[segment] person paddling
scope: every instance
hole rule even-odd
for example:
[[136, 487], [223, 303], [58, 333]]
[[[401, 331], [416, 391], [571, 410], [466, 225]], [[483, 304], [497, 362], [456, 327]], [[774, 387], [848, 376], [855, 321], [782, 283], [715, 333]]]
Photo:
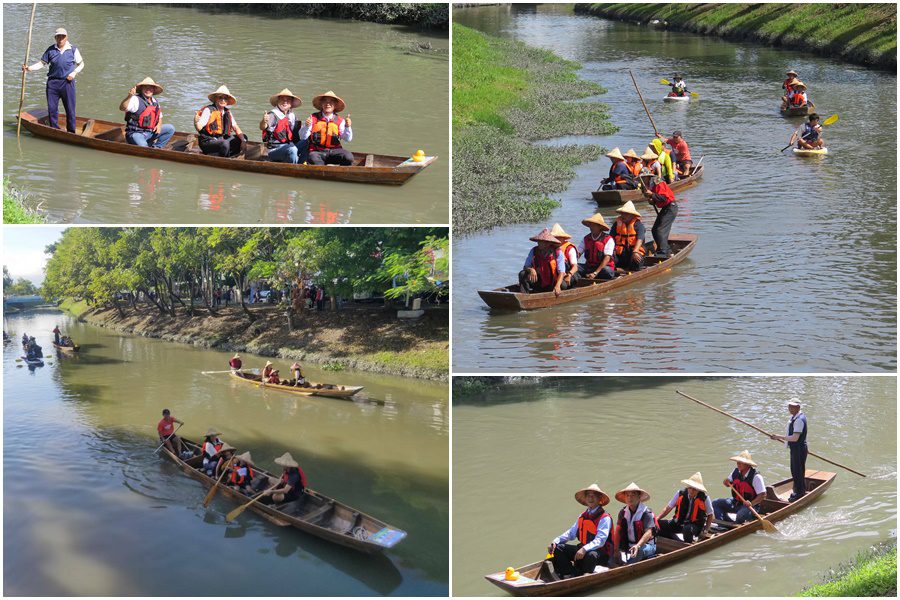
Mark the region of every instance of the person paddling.
[[683, 97], [690, 94], [686, 87], [686, 83], [683, 79], [681, 75], [676, 73], [674, 76], [674, 80], [671, 84], [671, 91], [668, 95], [671, 97]]
[[57, 324], [53, 329], [52, 333], [54, 334], [54, 340], [57, 345], [60, 345], [60, 338], [61, 332]]
[[288, 451], [274, 460], [275, 464], [283, 467], [283, 472], [280, 481], [270, 489], [260, 494], [260, 502], [266, 504], [278, 504], [295, 501], [299, 499], [308, 485], [307, 477], [296, 461]]
[[239, 354], [237, 352], [229, 361], [229, 366], [232, 372], [240, 372], [242, 368], [242, 361]]
[[672, 254], [668, 239], [673, 224], [677, 216], [678, 208], [674, 193], [668, 184], [655, 176], [650, 175], [641, 178], [644, 183], [644, 198], [657, 209], [657, 216], [652, 228], [652, 235], [656, 245], [656, 252], [655, 256], [667, 258]]
[[786, 436], [772, 434], [771, 439], [778, 441], [783, 441], [790, 451], [790, 464], [793, 483], [793, 492], [789, 498], [790, 503], [804, 496], [807, 492], [806, 488], [805, 467], [808, 453], [807, 438], [807, 417], [801, 410], [799, 398], [793, 397], [788, 403], [788, 410], [791, 416], [788, 422]]
[[66, 130], [70, 133], [76, 133], [76, 93], [75, 78], [84, 68], [85, 64], [78, 48], [69, 42], [67, 30], [63, 28], [59, 28], [54, 32], [55, 44], [48, 47], [38, 62], [31, 65], [22, 64], [22, 72], [35, 71], [41, 69], [45, 66], [49, 67], [46, 86], [46, 94], [48, 109], [48, 125], [54, 129], [58, 129], [59, 102], [62, 101], [66, 117]]
[[224, 157], [231, 157], [239, 155], [244, 150], [247, 139], [239, 127], [229, 106], [235, 106], [236, 98], [231, 94], [226, 86], [222, 85], [214, 92], [208, 95], [211, 104], [200, 109], [196, 114], [194, 120], [194, 125], [199, 134], [199, 145], [203, 154]]
[[586, 508], [570, 528], [553, 539], [548, 546], [548, 553], [552, 555], [552, 561], [545, 561], [541, 567], [541, 574], [539, 578], [552, 581], [593, 572], [597, 566], [607, 567], [615, 552], [613, 519], [603, 508], [611, 499], [595, 482], [594, 483], [575, 492], [575, 500]]
[[174, 125], [162, 123], [162, 111], [158, 102], [154, 96], [162, 93], [164, 88], [147, 77], [130, 89], [128, 94], [119, 105], [119, 110], [125, 111], [125, 140], [130, 144], [146, 147], [164, 148], [175, 132]]
[[281, 92], [268, 98], [273, 109], [265, 112], [259, 126], [263, 134], [263, 140], [267, 145], [267, 154], [270, 161], [297, 164], [299, 160], [299, 150], [296, 144], [298, 137], [295, 132], [297, 127], [296, 116], [293, 109], [302, 105], [302, 99], [294, 94], [285, 87]]
[[340, 141], [351, 142], [353, 137], [350, 117], [344, 118], [337, 113], [343, 112], [346, 107], [345, 102], [332, 91], [328, 91], [313, 98], [312, 103], [319, 112], [313, 114], [308, 117], [300, 131], [299, 136], [301, 140], [309, 139], [309, 153], [308, 160], [309, 164], [316, 165], [334, 164], [344, 166], [352, 165], [354, 158], [353, 153], [343, 148]]
[[818, 114], [814, 113], [809, 115], [807, 124], [805, 123], [793, 133], [789, 145], [793, 145], [796, 141], [798, 149], [820, 149], [824, 147], [824, 139], [822, 136], [822, 128], [819, 122], [820, 118]]
[[[745, 450], [738, 455], [730, 458], [737, 465], [729, 476], [723, 482], [724, 486], [731, 489], [731, 497], [716, 499], [713, 503], [713, 508], [716, 519], [742, 523], [755, 518], [750, 508], [756, 505], [756, 511], [760, 513], [762, 501], [766, 498], [766, 491], [765, 482], [756, 469], [757, 465], [753, 460], [749, 451]], [[729, 513], [736, 513], [733, 520]]]
[[168, 450], [177, 456], [181, 456], [184, 450], [184, 446], [180, 437], [174, 434], [174, 423], [181, 425], [185, 423], [170, 415], [170, 410], [166, 408], [162, 412], [162, 417], [157, 426], [160, 442], [163, 443]]

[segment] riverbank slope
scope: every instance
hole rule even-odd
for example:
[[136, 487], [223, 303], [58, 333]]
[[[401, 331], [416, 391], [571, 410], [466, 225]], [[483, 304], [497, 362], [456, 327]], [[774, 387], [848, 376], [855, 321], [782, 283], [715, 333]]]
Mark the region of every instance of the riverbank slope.
[[852, 562], [831, 570], [826, 582], [806, 589], [798, 595], [808, 597], [897, 597], [897, 567], [896, 540], [875, 546], [864, 552], [860, 552]]
[[580, 3], [575, 5], [575, 12], [641, 24], [659, 21], [657, 27], [719, 37], [731, 40], [749, 40], [773, 46], [801, 50], [823, 56], [836, 57], [853, 63], [897, 71], [896, 27], [897, 23], [897, 4], [812, 4], [680, 4], [612, 3], [608, 4]]
[[602, 86], [580, 79], [576, 72], [581, 65], [563, 59], [549, 51], [530, 47], [519, 41], [494, 37], [458, 24], [453, 24], [453, 224], [455, 233], [463, 235], [505, 224], [546, 220], [559, 202], [549, 199], [549, 194], [563, 191], [575, 175], [573, 167], [597, 157], [602, 150], [599, 146], [569, 145], [552, 147], [535, 145], [534, 141], [572, 135], [603, 135], [618, 130], [609, 120], [608, 105], [596, 102], [571, 102], [607, 92]]
[[[336, 371], [345, 368], [409, 377], [447, 381], [449, 373], [449, 349], [448, 311], [446, 306], [428, 309], [422, 319], [407, 322], [396, 319], [396, 310], [378, 305], [351, 305], [337, 312], [312, 312], [297, 318], [295, 330], [289, 332], [284, 310], [271, 305], [249, 305], [255, 320], [251, 323], [236, 305], [217, 307], [217, 316], [211, 316], [204, 310], [198, 310], [193, 318], [179, 311], [175, 317], [160, 314], [157, 309], [140, 305], [121, 316], [115, 308], [89, 307], [83, 302], [65, 300], [59, 308], [87, 323], [125, 333], [218, 349], [224, 353], [245, 352], [321, 364]], [[223, 354], [223, 367], [230, 357]]]
[[3, 179], [3, 224], [39, 224], [43, 223], [47, 220], [40, 214], [38, 209], [33, 208], [28, 205], [26, 194], [13, 187], [8, 179]]

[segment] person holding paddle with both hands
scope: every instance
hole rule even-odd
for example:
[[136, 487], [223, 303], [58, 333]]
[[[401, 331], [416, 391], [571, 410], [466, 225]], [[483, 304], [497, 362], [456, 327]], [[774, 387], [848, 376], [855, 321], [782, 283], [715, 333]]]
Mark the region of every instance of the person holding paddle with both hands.
[[180, 427], [184, 422], [171, 416], [170, 410], [166, 408], [162, 412], [162, 417], [157, 426], [160, 442], [171, 452], [177, 456], [181, 456], [184, 450], [184, 446], [180, 437], [176, 436], [174, 424], [178, 423]]

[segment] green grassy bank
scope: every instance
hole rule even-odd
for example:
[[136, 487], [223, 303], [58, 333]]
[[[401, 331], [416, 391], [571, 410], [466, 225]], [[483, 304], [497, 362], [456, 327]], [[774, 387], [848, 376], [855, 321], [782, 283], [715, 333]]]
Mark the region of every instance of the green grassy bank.
[[177, 4], [173, 6], [183, 6], [216, 12], [238, 12], [279, 17], [300, 17], [333, 18], [374, 22], [388, 24], [398, 24], [424, 29], [447, 29], [449, 24], [449, 10], [447, 4], [431, 3], [289, 3], [263, 4], [250, 3], [216, 4], [195, 4]]
[[665, 28], [721, 37], [733, 40], [749, 40], [780, 47], [802, 50], [825, 56], [831, 56], [863, 65], [895, 70], [897, 66], [897, 43], [896, 39], [897, 9], [896, 4], [826, 4], [820, 3], [798, 4], [665, 4], [625, 3], [595, 4], [575, 4], [575, 12], [631, 22], [648, 23], [653, 20], [665, 21]]
[[799, 595], [809, 597], [862, 597], [897, 596], [897, 567], [896, 540], [888, 543], [881, 544], [859, 553], [854, 560], [833, 570], [827, 575], [824, 583], [806, 589]]
[[597, 157], [602, 150], [599, 146], [572, 145], [557, 147], [536, 146], [532, 141], [571, 135], [601, 135], [616, 132], [616, 127], [609, 122], [608, 107], [598, 102], [571, 102], [606, 92], [602, 86], [579, 79], [576, 72], [581, 65], [563, 59], [548, 51], [530, 47], [520, 42], [489, 36], [456, 23], [453, 27], [453, 222], [455, 234], [465, 234], [514, 222], [535, 222], [546, 220], [557, 204], [547, 194], [563, 191], [574, 176], [574, 167]]
[[8, 179], [3, 179], [3, 224], [39, 224], [45, 222], [45, 218], [40, 214], [38, 210], [29, 206], [26, 199], [26, 194], [18, 190], [11, 185]]

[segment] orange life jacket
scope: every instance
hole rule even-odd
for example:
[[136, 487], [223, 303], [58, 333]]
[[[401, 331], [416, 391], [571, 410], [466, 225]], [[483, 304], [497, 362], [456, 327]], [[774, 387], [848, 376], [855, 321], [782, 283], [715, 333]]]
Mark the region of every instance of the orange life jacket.
[[801, 107], [807, 103], [807, 100], [803, 92], [796, 91], [790, 98], [790, 102], [793, 107]]
[[[221, 441], [217, 444], [212, 444], [217, 454], [221, 449], [223, 445], [223, 444]], [[206, 451], [207, 443], [211, 443], [205, 440], [204, 441], [202, 447], [203, 448], [204, 456], [207, 456]], [[212, 456], [208, 456], [208, 458], [212, 459]]]
[[636, 160], [627, 166], [634, 176], [639, 176], [641, 172], [643, 167], [641, 161]]
[[310, 151], [319, 151], [337, 148], [341, 148], [340, 137], [340, 126], [344, 121], [339, 115], [335, 114], [333, 120], [329, 121], [325, 119], [321, 112], [311, 115], [312, 123], [311, 127], [310, 146]]
[[[633, 250], [637, 242], [637, 234], [635, 230], [635, 223], [640, 221], [640, 217], [634, 217], [636, 218], [626, 225], [624, 222], [617, 218], [610, 231], [615, 240], [615, 255], [620, 257], [625, 249]], [[643, 244], [638, 253], [642, 256], [646, 253]]]
[[683, 489], [680, 493], [675, 508], [675, 521], [679, 523], [683, 523], [687, 520], [692, 523], [698, 524], [698, 515], [703, 511], [699, 521], [705, 521], [706, 515], [706, 503], [707, 495], [700, 491], [692, 501], [688, 495], [687, 489]]
[[556, 250], [552, 248], [549, 254], [541, 254], [536, 247], [533, 253], [533, 268], [537, 271], [538, 277], [538, 282], [541, 287], [549, 287], [555, 285], [558, 270], [556, 256]]
[[[596, 268], [600, 265], [604, 256], [604, 248], [610, 237], [607, 233], [603, 233], [599, 240], [594, 240], [590, 234], [586, 235], [583, 241], [584, 247], [584, 253], [586, 261], [586, 265], [588, 269]], [[607, 265], [615, 272], [615, 265], [614, 256], [611, 256]]]
[[230, 136], [233, 130], [232, 125], [231, 111], [227, 108], [220, 109], [214, 105], [210, 105], [198, 111], [198, 118], [207, 107], [210, 113], [209, 119], [207, 123], [200, 131], [212, 137]]
[[793, 80], [793, 78], [789, 78], [785, 79], [782, 85], [783, 89], [785, 89], [789, 94], [791, 90], [791, 85], [790, 85]]
[[[566, 264], [566, 271], [568, 272], [569, 268], [572, 266], [569, 262], [568, 250], [571, 246], [571, 248], [575, 248], [574, 244], [568, 241], [562, 243], [559, 249], [563, 254]], [[578, 256], [576, 247], [576, 265], [577, 263], [577, 256]]]
[[236, 485], [243, 486], [248, 480], [252, 480], [254, 474], [252, 469], [248, 464], [245, 468], [246, 468], [247, 472], [246, 476], [238, 474], [238, 468], [233, 468], [231, 472], [230, 478], [230, 482]]
[[577, 523], [577, 529], [578, 541], [583, 545], [590, 543], [596, 537], [600, 521], [605, 518], [608, 518], [610, 523], [608, 537], [604, 544], [601, 548], [609, 557], [613, 556], [616, 545], [616, 527], [614, 526], [612, 517], [604, 509], [600, 508], [592, 517], [587, 509], [579, 517]]
[[610, 167], [608, 178], [612, 180], [616, 184], [624, 184], [628, 183], [626, 179], [620, 175], [614, 174], [613, 169], [620, 163], [625, 163], [626, 168], [630, 169], [626, 161], [622, 161], [617, 159], [613, 159], [613, 163]]

